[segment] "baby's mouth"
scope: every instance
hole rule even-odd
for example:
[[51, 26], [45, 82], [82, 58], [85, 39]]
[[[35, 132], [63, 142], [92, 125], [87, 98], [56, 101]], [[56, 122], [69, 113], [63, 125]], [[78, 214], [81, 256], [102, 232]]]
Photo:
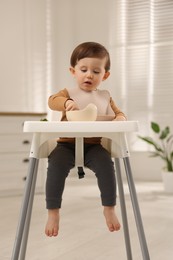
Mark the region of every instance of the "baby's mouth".
[[85, 81], [84, 84], [92, 85], [91, 84], [93, 83], [89, 81]]

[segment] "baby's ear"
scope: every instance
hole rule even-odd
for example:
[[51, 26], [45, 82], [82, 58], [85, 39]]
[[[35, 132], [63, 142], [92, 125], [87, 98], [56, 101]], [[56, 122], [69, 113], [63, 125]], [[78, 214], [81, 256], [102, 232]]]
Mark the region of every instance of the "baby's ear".
[[75, 69], [72, 67], [69, 68], [69, 69], [72, 75], [76, 74], [75, 73]]
[[110, 72], [108, 70], [107, 73], [106, 71], [102, 80], [104, 81], [105, 80], [110, 76]]

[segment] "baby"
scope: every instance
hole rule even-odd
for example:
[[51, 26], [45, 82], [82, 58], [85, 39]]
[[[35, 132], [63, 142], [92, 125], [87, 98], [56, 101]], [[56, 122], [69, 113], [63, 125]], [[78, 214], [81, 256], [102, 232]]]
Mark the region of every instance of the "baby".
[[[76, 81], [76, 87], [72, 88], [66, 88], [51, 96], [50, 97], [48, 102], [50, 109], [57, 111], [62, 111], [62, 116], [61, 121], [66, 121], [66, 111], [84, 109], [90, 102], [97, 106], [98, 115], [112, 115], [114, 119], [112, 120], [126, 120], [126, 116], [124, 114], [116, 105], [107, 90], [102, 90], [98, 89], [100, 86], [102, 81], [106, 80], [110, 74], [110, 57], [108, 52], [105, 47], [98, 43], [94, 42], [84, 42], [75, 48], [71, 56], [71, 64], [70, 71]], [[51, 153], [48, 158], [48, 168], [46, 186], [46, 200], [48, 212], [48, 218], [45, 230], [46, 235], [51, 237], [58, 235], [59, 228], [60, 210], [62, 201], [62, 197], [66, 178], [71, 170], [75, 165], [75, 138], [64, 138], [66, 137], [58, 139], [56, 148]], [[101, 202], [103, 206], [103, 211], [108, 228], [111, 232], [120, 230], [120, 224], [115, 211], [116, 201], [116, 183], [114, 165], [109, 153], [101, 144], [101, 137], [95, 137], [93, 138], [84, 138], [84, 165], [95, 173], [101, 197]]]

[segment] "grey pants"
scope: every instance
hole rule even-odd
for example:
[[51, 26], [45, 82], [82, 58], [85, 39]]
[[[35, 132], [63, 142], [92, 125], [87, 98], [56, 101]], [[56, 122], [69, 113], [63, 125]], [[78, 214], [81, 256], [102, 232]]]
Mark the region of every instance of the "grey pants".
[[[46, 201], [47, 209], [53, 209], [61, 207], [62, 197], [63, 192], [66, 178], [71, 170], [75, 165], [75, 144], [67, 143], [58, 143], [56, 147], [48, 157], [48, 167], [46, 185]], [[100, 191], [102, 204], [104, 206], [114, 206], [116, 203], [116, 185], [114, 165], [111, 156], [107, 150], [100, 144], [84, 144], [84, 165], [95, 173]]]

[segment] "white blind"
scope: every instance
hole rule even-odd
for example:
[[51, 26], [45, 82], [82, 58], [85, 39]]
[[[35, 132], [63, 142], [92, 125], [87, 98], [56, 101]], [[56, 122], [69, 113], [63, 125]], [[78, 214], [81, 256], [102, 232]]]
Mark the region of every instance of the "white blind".
[[[150, 134], [150, 122], [155, 121], [163, 126], [170, 125], [173, 132], [173, 0], [119, 0], [115, 2], [119, 14], [115, 17], [113, 28], [116, 35], [112, 41], [112, 52], [115, 56], [116, 62], [116, 71], [115, 75], [117, 88], [116, 95], [122, 102], [122, 106], [130, 120], [139, 120], [140, 124], [140, 134], [145, 135]], [[136, 138], [132, 140], [134, 150], [146, 149], [143, 143]]]

